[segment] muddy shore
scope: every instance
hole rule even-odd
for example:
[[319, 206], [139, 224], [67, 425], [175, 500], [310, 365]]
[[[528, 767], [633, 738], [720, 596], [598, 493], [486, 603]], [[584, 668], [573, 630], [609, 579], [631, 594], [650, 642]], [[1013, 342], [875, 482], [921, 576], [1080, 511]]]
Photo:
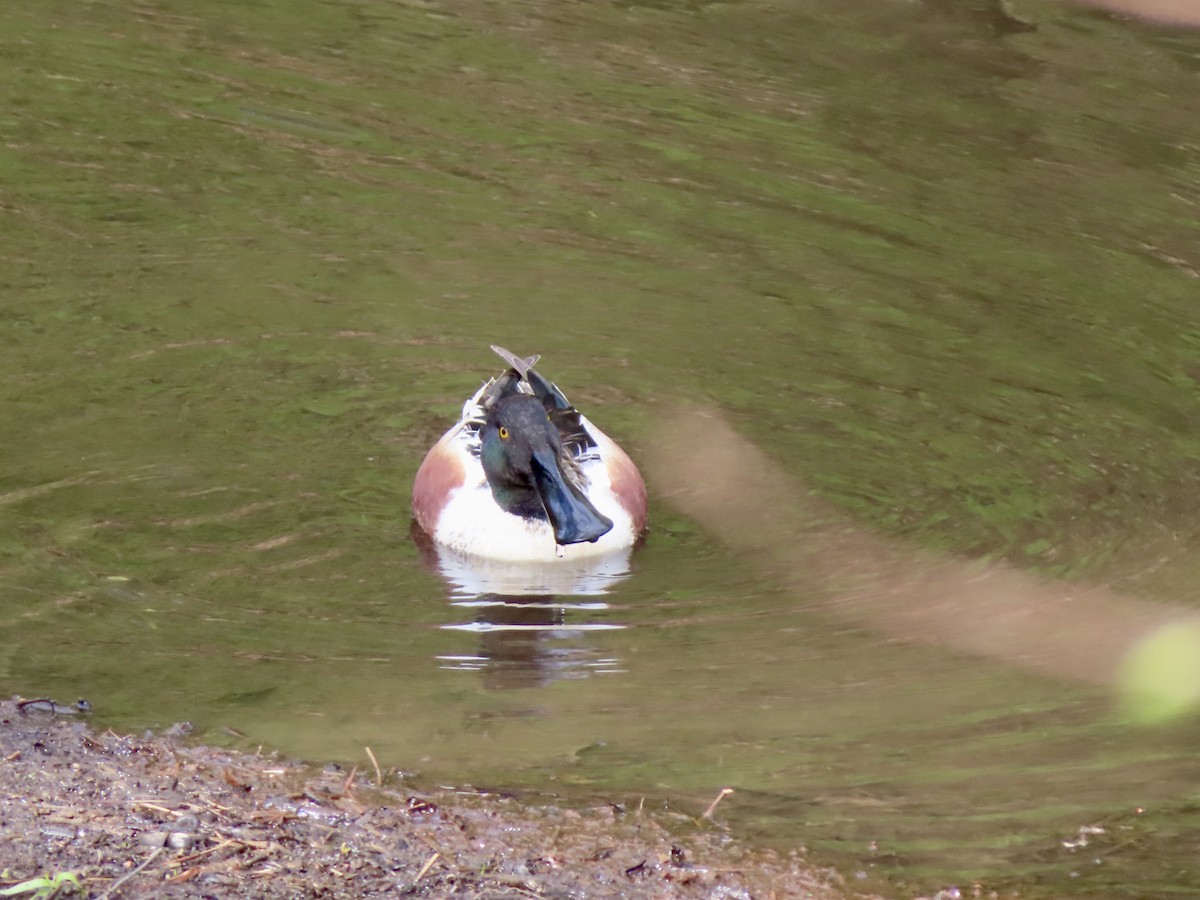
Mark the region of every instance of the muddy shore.
[[[714, 828], [708, 832], [615, 804], [586, 810], [531, 806], [506, 797], [466, 791], [424, 792], [408, 789], [393, 773], [351, 771], [218, 748], [190, 745], [178, 734], [127, 736], [92, 729], [84, 715], [64, 715], [48, 702], [0, 701], [0, 891], [35, 879], [74, 874], [80, 887], [61, 876], [55, 896], [197, 898], [253, 897], [260, 898], [415, 896], [608, 898], [612, 897], [699, 898], [846, 897], [834, 873], [811, 869], [802, 860], [739, 847]], [[34, 884], [16, 896], [34, 897]]]

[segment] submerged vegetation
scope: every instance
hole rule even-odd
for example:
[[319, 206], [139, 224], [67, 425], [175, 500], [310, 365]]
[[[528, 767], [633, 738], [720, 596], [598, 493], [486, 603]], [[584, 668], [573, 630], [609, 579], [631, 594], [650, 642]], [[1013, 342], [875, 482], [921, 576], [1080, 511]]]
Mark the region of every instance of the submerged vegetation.
[[[421, 456], [492, 366], [488, 343], [553, 358], [556, 377], [638, 458], [664, 412], [689, 399], [718, 407], [794, 479], [864, 527], [934, 551], [1103, 581], [1153, 600], [1195, 605], [1200, 468], [1198, 278], [1200, 167], [1196, 37], [1039, 0], [1016, 3], [1021, 29], [998, 29], [969, 2], [592, 3], [364, 0], [348, 3], [50, 0], [0, 11], [5, 127], [1, 156], [0, 381], [11, 426], [0, 449], [0, 577], [4, 581], [0, 681], [13, 692], [92, 697], [103, 721], [134, 730], [191, 717], [207, 740], [230, 740], [224, 727], [308, 757], [354, 759], [363, 745], [428, 777], [651, 793], [702, 808], [724, 784], [747, 785], [720, 805], [765, 840], [808, 840], [869, 870], [1067, 873], [1055, 834], [1144, 801], [1146, 754], [1156, 761], [1154, 788], [1172, 824], [1195, 820], [1177, 733], [1132, 738], [1104, 719], [1105, 695], [829, 627], [656, 497], [641, 567], [607, 610], [566, 611], [633, 628], [519, 643], [444, 628], [461, 616], [407, 538], [408, 487]], [[1116, 885], [1187, 881], [1134, 856], [1104, 867]], [[477, 682], [445, 660], [504, 658]], [[899, 849], [885, 863], [861, 850], [881, 835]]]
[[[478, 366], [481, 346], [501, 338], [527, 350], [576, 347], [572, 384], [601, 369], [636, 433], [648, 399], [695, 391], [740, 414], [788, 466], [871, 524], [968, 553], [1001, 553], [1050, 567], [1093, 568], [1138, 533], [1153, 541], [1195, 516], [1200, 448], [1192, 421], [1200, 340], [1191, 317], [1197, 274], [1197, 117], [1188, 39], [1047, 3], [1022, 8], [1038, 31], [1005, 37], [941, 4], [640, 6], [448, 3], [328, 5], [299, 14], [284, 0], [233, 8], [167, 2], [58, 4], [6, 11], [10, 126], [2, 165], [10, 230], [5, 250], [9, 396], [28, 428], [9, 452], [18, 482], [63, 474], [62, 444], [137, 445], [150, 465], [163, 456], [213, 473], [228, 472], [227, 436], [237, 435], [247, 465], [301, 440], [341, 490], [367, 476], [328, 465], [350, 439], [411, 461], [457, 390], [438, 372]], [[391, 470], [353, 491], [392, 492]], [[361, 511], [378, 520], [400, 504], [374, 504]]]

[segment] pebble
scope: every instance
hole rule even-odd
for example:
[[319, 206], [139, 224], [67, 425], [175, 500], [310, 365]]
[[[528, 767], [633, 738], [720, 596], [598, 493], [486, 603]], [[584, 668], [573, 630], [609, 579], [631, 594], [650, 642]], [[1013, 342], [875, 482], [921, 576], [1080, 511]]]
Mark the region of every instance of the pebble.
[[193, 834], [182, 832], [172, 832], [167, 837], [166, 844], [169, 848], [179, 850], [188, 850], [195, 846], [197, 840], [197, 836]]
[[175, 832], [142, 832], [138, 838], [139, 843], [147, 847], [158, 848], [164, 847], [179, 850], [191, 849], [197, 843], [197, 835], [177, 831]]

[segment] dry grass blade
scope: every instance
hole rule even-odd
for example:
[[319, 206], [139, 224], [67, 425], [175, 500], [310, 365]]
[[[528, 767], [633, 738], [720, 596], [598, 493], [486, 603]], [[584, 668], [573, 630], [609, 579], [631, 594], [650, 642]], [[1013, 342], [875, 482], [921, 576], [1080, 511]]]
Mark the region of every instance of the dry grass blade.
[[425, 863], [414, 879], [414, 885], [420, 881], [425, 876], [440, 857], [440, 852], [434, 852], [430, 858]]
[[734, 793], [734, 790], [730, 788], [723, 788], [714, 800], [710, 804], [703, 814], [700, 817], [701, 821], [710, 819], [721, 800], [728, 795]]
[[370, 746], [364, 748], [374, 767], [376, 775], [376, 782], [377, 786], [382, 787], [383, 783], [383, 775], [377, 759]]

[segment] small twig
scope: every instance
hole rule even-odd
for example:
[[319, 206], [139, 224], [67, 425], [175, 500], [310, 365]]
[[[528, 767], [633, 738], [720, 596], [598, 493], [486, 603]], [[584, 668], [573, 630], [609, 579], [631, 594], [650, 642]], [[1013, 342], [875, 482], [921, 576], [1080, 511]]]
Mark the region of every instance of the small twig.
[[149, 801], [139, 800], [133, 800], [132, 805], [137, 808], [147, 809], [171, 815], [175, 815], [175, 811], [169, 808]]
[[375, 769], [377, 786], [382, 787], [383, 782], [383, 778], [380, 766], [370, 746], [364, 748]]
[[342, 786], [342, 791], [343, 795], [353, 795], [353, 783], [358, 771], [357, 765], [354, 765], [344, 782]]
[[134, 869], [119, 879], [106, 890], [97, 900], [108, 900], [114, 893], [120, 889], [122, 885], [143, 871], [153, 861], [159, 856], [163, 849], [161, 847], [154, 850], [146, 860]]
[[700, 821], [710, 819], [716, 808], [722, 799], [728, 795], [734, 793], [734, 790], [729, 788], [723, 788], [706, 810], [700, 817]]
[[242, 869], [247, 869], [269, 858], [274, 851], [274, 848], [269, 847], [264, 849], [259, 850], [240, 863]]
[[253, 878], [260, 878], [273, 877], [286, 869], [285, 867], [275, 863], [270, 863], [262, 869], [255, 870], [249, 874]]
[[217, 852], [239, 843], [237, 840], [225, 839], [221, 843], [206, 849], [180, 858], [169, 864], [177, 868], [195, 861], [203, 857]]
[[418, 873], [413, 883], [414, 885], [420, 881], [428, 872], [440, 857], [440, 852], [434, 852], [432, 856], [427, 860]]
[[181, 883], [189, 881], [197, 877], [202, 871], [200, 867], [192, 867], [166, 879], [166, 883]]

